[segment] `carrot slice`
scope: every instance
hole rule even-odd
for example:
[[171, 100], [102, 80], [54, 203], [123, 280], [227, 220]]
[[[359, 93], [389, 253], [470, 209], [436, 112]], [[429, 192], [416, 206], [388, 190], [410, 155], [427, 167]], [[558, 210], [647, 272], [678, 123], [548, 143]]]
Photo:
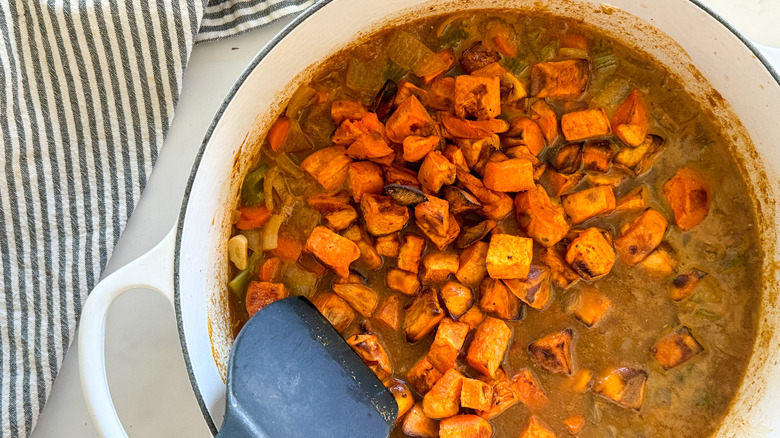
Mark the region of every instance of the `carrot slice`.
[[290, 130], [291, 125], [291, 121], [288, 117], [284, 116], [278, 119], [269, 130], [268, 137], [269, 145], [274, 152], [279, 152]]
[[270, 210], [264, 205], [259, 206], [243, 206], [239, 208], [240, 216], [235, 225], [239, 230], [253, 230], [262, 227], [270, 218], [272, 214]]

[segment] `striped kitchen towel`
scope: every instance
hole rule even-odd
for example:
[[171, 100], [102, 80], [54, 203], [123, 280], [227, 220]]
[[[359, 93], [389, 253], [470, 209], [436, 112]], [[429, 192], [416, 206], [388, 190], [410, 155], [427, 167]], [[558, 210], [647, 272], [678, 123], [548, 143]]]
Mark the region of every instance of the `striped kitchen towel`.
[[96, 283], [146, 183], [174, 113], [184, 71], [193, 43], [231, 36], [308, 7], [312, 0], [0, 0], [0, 227], [0, 372], [0, 399], [2, 403], [0, 437], [29, 437], [73, 338], [83, 300]]

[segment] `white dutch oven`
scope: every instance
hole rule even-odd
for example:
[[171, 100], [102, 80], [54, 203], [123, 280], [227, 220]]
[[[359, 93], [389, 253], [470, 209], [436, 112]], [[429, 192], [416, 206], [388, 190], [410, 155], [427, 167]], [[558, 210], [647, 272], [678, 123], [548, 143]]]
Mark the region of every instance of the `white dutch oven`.
[[152, 251], [102, 281], [89, 297], [83, 311], [79, 342], [82, 386], [97, 430], [105, 436], [126, 436], [110, 400], [103, 358], [105, 314], [112, 301], [126, 290], [143, 287], [158, 290], [172, 301], [177, 315], [181, 343], [193, 389], [209, 427], [215, 434], [223, 416], [225, 387], [223, 380], [232, 338], [227, 308], [226, 245], [230, 230], [230, 211], [235, 207], [239, 185], [261, 144], [262, 136], [294, 90], [310, 78], [318, 63], [373, 31], [416, 18], [467, 9], [500, 8], [543, 10], [598, 26], [609, 36], [646, 52], [668, 67], [722, 122], [744, 163], [755, 198], [765, 255], [763, 301], [758, 339], [735, 404], [715, 436], [762, 437], [780, 435], [780, 298], [775, 260], [780, 253], [777, 222], [780, 194], [780, 78], [748, 41], [699, 3], [686, 0], [613, 0], [614, 13], [604, 14], [599, 2], [551, 0], [472, 0], [452, 1], [395, 0], [391, 1], [335, 0], [318, 4], [295, 20], [255, 58], [223, 103], [208, 132], [193, 169], [177, 226]]

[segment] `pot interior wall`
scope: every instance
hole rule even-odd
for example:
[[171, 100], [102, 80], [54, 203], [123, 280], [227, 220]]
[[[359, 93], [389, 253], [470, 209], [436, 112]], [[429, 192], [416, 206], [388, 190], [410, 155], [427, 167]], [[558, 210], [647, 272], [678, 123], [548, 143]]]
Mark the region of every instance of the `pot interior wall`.
[[[257, 154], [265, 132], [295, 88], [309, 79], [320, 62], [378, 29], [417, 18], [458, 10], [513, 7], [521, 10], [540, 11], [584, 21], [602, 29], [608, 35], [646, 52], [663, 64], [721, 120], [743, 161], [751, 186], [756, 188], [756, 204], [767, 262], [772, 261], [779, 252], [776, 222], [780, 150], [772, 146], [780, 135], [780, 85], [742, 42], [696, 4], [680, 0], [661, 0], [644, 3], [628, 0], [613, 1], [613, 9], [604, 9], [598, 2], [522, 1], [473, 0], [424, 2], [419, 0], [368, 2], [361, 0], [335, 0], [298, 19], [282, 41], [274, 41], [256, 59], [239, 81], [216, 118], [193, 171], [181, 220], [176, 270], [179, 328], [193, 386], [205, 416], [213, 431], [222, 420], [225, 387], [223, 381], [233, 335], [227, 303], [226, 242], [230, 232], [230, 222], [241, 181]], [[780, 395], [780, 373], [776, 370], [779, 344], [775, 330], [778, 320], [778, 287], [774, 269], [767, 263], [759, 341], [750, 363], [750, 369], [734, 406], [718, 436], [766, 436], [770, 428], [780, 424], [780, 403], [767, 396], [771, 387]]]

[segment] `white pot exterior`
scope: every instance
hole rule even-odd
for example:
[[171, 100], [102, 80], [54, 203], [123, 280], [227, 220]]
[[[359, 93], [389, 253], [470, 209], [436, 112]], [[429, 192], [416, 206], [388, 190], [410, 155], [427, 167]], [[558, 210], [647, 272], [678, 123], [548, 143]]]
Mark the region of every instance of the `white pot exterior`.
[[[759, 337], [761, 341], [750, 362], [750, 369], [738, 394], [737, 402], [716, 436], [764, 437], [780, 434], [780, 340], [777, 272], [771, 266], [780, 252], [776, 219], [780, 209], [775, 200], [780, 199], [780, 148], [776, 147], [780, 134], [780, 78], [774, 77], [744, 42], [700, 6], [685, 0], [613, 0], [610, 4], [619, 10], [609, 16], [601, 12], [599, 1], [577, 3], [549, 0], [392, 1], [334, 0], [297, 19], [258, 56], [234, 88], [215, 119], [196, 162], [181, 215], [177, 239], [174, 283], [179, 330], [192, 383], [205, 417], [213, 432], [222, 421], [225, 387], [222, 379], [232, 340], [225, 311], [227, 299], [226, 276], [227, 257], [225, 248], [230, 229], [228, 206], [235, 206], [240, 183], [262, 140], [262, 136], [297, 86], [307, 81], [319, 63], [357, 39], [383, 27], [415, 18], [457, 10], [493, 8], [544, 9], [559, 15], [577, 18], [605, 29], [606, 35], [642, 48], [663, 63], [706, 103], [709, 96], [714, 113], [724, 121], [750, 174], [750, 186], [758, 188], [757, 205], [766, 255], [764, 300]], [[740, 118], [744, 130], [728, 115], [732, 112]], [[674, 40], [678, 46], [656, 31], [660, 30]], [[724, 98], [719, 100], [706, 81]], [[690, 64], [707, 80], [702, 81]]]

